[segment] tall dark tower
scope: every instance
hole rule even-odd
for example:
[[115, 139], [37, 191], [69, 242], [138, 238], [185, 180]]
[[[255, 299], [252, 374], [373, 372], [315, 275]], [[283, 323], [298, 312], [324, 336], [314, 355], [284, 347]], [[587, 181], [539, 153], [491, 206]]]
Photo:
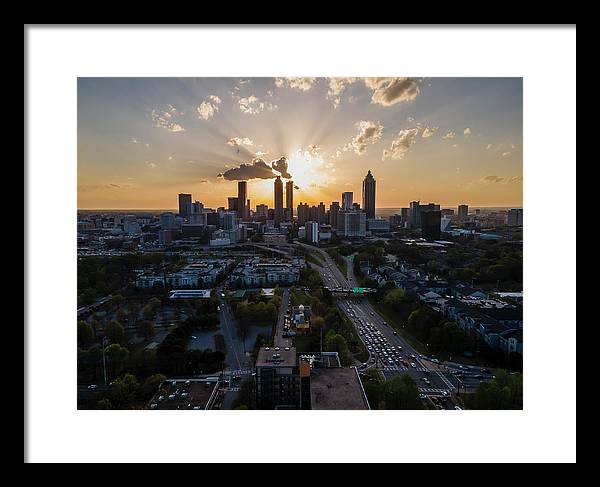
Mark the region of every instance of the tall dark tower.
[[274, 218], [277, 223], [283, 222], [284, 211], [283, 202], [283, 183], [280, 176], [277, 176], [274, 183]]
[[364, 210], [366, 214], [367, 219], [375, 219], [375, 210], [376, 188], [376, 182], [369, 169], [369, 171], [363, 181], [362, 192], [362, 205]]
[[289, 213], [291, 220], [293, 216], [293, 198], [294, 184], [292, 180], [288, 180], [290, 181], [287, 181], [285, 187], [286, 205], [286, 209], [289, 210]]
[[190, 194], [181, 193], [178, 195], [179, 211], [179, 216], [183, 218], [190, 218], [192, 211], [192, 195]]
[[248, 215], [247, 206], [247, 181], [238, 181], [238, 199], [237, 208], [238, 218], [243, 219], [247, 219]]

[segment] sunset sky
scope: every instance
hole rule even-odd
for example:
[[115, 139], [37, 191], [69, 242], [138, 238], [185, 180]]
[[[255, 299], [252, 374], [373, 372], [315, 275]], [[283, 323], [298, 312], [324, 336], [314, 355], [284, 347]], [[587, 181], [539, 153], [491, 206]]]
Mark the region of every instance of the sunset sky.
[[189, 193], [209, 207], [227, 206], [227, 196], [237, 195], [237, 179], [247, 179], [252, 208], [263, 202], [273, 207], [273, 180], [276, 175], [293, 179], [296, 186], [295, 204], [340, 201], [341, 191], [355, 191], [355, 201], [360, 201], [361, 181], [369, 168], [377, 180], [377, 208], [408, 206], [409, 201], [435, 202], [447, 207], [463, 203], [473, 206], [522, 206], [522, 78], [79, 78], [78, 83], [78, 208], [83, 209], [154, 209], [177, 208], [177, 193]]

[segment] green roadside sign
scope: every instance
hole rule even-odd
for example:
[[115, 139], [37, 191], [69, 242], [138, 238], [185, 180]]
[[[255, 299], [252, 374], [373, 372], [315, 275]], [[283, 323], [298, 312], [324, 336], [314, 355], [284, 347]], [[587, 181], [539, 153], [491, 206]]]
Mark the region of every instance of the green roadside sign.
[[364, 288], [356, 287], [354, 288], [353, 289], [353, 293], [357, 294], [361, 294], [364, 293]]

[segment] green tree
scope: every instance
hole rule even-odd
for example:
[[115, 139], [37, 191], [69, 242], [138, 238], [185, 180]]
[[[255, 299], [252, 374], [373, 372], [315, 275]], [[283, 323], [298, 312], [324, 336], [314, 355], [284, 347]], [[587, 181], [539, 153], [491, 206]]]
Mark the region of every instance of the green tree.
[[109, 410], [113, 409], [113, 406], [111, 402], [108, 398], [104, 398], [104, 399], [99, 400], [96, 405], [96, 409], [101, 410]]
[[106, 337], [113, 343], [122, 344], [125, 338], [125, 332], [123, 326], [117, 321], [111, 320], [107, 326], [105, 332]]
[[91, 345], [94, 339], [94, 331], [91, 325], [83, 320], [79, 320], [77, 328], [77, 339], [78, 347], [86, 349]]
[[111, 393], [112, 402], [116, 407], [121, 408], [127, 407], [133, 405], [136, 401], [140, 386], [135, 376], [131, 374], [125, 374], [123, 377], [119, 378], [113, 382], [113, 387]]
[[155, 336], [156, 332], [154, 323], [150, 321], [146, 320], [142, 320], [138, 323], [137, 332], [138, 336], [141, 336], [145, 338], [145, 340], [149, 340]]
[[122, 295], [118, 294], [116, 295], [114, 295], [111, 299], [111, 304], [115, 306], [120, 306], [125, 302], [125, 298]]
[[490, 381], [482, 382], [474, 394], [465, 396], [465, 403], [469, 409], [488, 410], [519, 410], [523, 409], [523, 381], [522, 374], [509, 374], [505, 371], [500, 371], [496, 373], [496, 378]]
[[341, 363], [344, 365], [348, 364], [349, 360], [349, 351], [347, 342], [345, 338], [341, 335], [336, 333], [332, 330], [330, 330], [325, 337], [324, 343], [324, 347], [325, 351], [337, 352]]
[[105, 353], [108, 364], [109, 371], [112, 376], [118, 375], [122, 370], [126, 360], [129, 356], [129, 350], [116, 343], [110, 345], [106, 348]]
[[383, 304], [392, 308], [398, 311], [401, 310], [402, 306], [406, 301], [405, 292], [401, 289], [393, 289], [388, 291], [385, 296], [383, 300]]
[[381, 392], [384, 408], [390, 410], [416, 410], [424, 408], [421, 401], [420, 402], [418, 387], [412, 378], [406, 374], [397, 375], [383, 383]]
[[160, 374], [157, 374], [150, 376], [145, 380], [141, 390], [142, 395], [145, 400], [149, 400], [157, 390], [160, 385], [167, 380], [166, 375]]

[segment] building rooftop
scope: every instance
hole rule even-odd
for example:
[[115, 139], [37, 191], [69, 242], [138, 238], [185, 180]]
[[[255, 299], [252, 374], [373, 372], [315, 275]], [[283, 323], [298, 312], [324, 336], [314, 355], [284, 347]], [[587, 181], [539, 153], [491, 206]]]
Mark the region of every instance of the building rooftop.
[[292, 367], [296, 366], [296, 348], [264, 347], [259, 350], [256, 362], [256, 367]]
[[215, 380], [181, 379], [175, 380], [167, 380], [160, 385], [159, 389], [148, 404], [148, 409], [167, 410], [181, 410], [206, 409], [219, 383]]
[[355, 368], [314, 368], [311, 374], [311, 408], [314, 410], [366, 410], [370, 408], [363, 389], [362, 384]]

